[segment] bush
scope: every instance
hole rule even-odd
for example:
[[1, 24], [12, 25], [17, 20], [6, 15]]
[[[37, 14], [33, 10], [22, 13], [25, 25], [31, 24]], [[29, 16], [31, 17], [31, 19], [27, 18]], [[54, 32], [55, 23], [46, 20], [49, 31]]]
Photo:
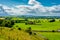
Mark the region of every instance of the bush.
[[18, 30], [21, 30], [21, 28], [18, 28]]
[[32, 32], [29, 32], [29, 35], [32, 35]]
[[3, 20], [0, 20], [0, 24], [2, 24]]
[[9, 20], [3, 20], [2, 24], [0, 25], [2, 26], [11, 28], [14, 24], [14, 22]]
[[29, 35], [32, 35], [32, 31], [30, 26], [26, 31], [27, 33], [28, 31]]
[[24, 24], [27, 25], [27, 22]]
[[28, 21], [27, 17], [26, 19], [25, 17], [25, 21]]
[[52, 30], [52, 32], [55, 32], [55, 30]]
[[6, 22], [5, 27], [8, 27], [8, 24]]
[[50, 22], [55, 22], [55, 19], [51, 19], [53, 20], [50, 20]]
[[36, 33], [33, 34], [36, 35]]
[[11, 25], [14, 25], [14, 21], [11, 21]]
[[14, 30], [13, 29], [12, 27], [10, 31]]

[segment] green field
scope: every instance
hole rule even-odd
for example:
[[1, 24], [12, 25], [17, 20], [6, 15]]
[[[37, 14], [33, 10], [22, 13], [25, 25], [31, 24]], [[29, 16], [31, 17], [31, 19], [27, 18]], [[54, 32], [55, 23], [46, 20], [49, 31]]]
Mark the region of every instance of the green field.
[[[38, 19], [42, 22], [38, 23], [35, 23], [38, 25], [25, 25], [25, 23], [16, 23], [13, 28], [17, 28], [16, 29], [20, 27], [20, 28], [24, 29], [28, 29], [26, 28], [31, 27], [33, 31], [34, 30], [49, 30], [47, 31], [52, 30], [56, 30], [60, 29], [60, 23], [59, 19], [54, 19], [57, 21], [53, 22], [49, 22], [49, 20], [45, 19]], [[60, 38], [60, 33], [58, 32], [39, 32], [41, 35], [49, 39], [50, 40], [60, 40], [60, 39], [59, 36]], [[33, 19], [29, 19], [31, 21], [35, 21]], [[17, 26], [19, 27], [16, 27]]]
[[60, 40], [60, 32], [40, 32], [38, 33], [45, 37], [49, 39], [50, 40]]
[[[59, 19], [55, 21], [57, 22], [48, 22], [48, 20], [43, 20], [45, 19], [39, 21], [42, 21], [40, 23], [36, 23], [36, 25], [28, 25], [30, 24], [26, 25], [24, 24], [26, 23], [15, 23], [14, 28], [22, 27], [20, 28], [25, 29], [27, 29], [25, 28], [31, 27], [33, 31], [34, 30], [56, 30], [60, 29], [60, 21], [58, 21]], [[16, 27], [17, 26], [19, 27]]]

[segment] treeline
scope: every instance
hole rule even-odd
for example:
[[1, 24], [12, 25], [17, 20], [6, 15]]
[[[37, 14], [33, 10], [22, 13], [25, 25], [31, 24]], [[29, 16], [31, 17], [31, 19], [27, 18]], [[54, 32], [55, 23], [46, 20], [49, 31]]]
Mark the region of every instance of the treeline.
[[60, 16], [18, 16], [16, 17], [23, 18], [27, 18], [34, 19], [32, 18], [39, 19], [59, 19], [60, 17]]

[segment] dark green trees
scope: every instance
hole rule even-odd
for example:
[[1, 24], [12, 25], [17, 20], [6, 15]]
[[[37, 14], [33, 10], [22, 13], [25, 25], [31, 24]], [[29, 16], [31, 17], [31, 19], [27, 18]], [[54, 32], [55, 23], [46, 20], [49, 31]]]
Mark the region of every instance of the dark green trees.
[[50, 20], [50, 22], [55, 22], [55, 19], [51, 19], [53, 20]]
[[12, 27], [14, 25], [14, 21], [8, 20], [0, 20], [0, 26], [7, 27]]

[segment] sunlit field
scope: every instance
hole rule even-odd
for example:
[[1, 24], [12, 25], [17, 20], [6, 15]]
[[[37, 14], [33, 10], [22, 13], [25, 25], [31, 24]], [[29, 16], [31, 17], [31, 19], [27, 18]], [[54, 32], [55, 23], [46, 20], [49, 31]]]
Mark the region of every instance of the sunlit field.
[[40, 32], [38, 33], [45, 37], [49, 39], [50, 40], [60, 40], [60, 32]]
[[[34, 30], [56, 30], [60, 29], [60, 23], [59, 19], [54, 19], [57, 21], [53, 22], [49, 22], [49, 18], [48, 20], [46, 19], [36, 19], [41, 21], [40, 22], [35, 24], [29, 25], [31, 24], [25, 25], [25, 23], [14, 23], [16, 24], [12, 27], [15, 28], [22, 27], [20, 28], [25, 29], [27, 29], [25, 28], [31, 27], [33, 31]], [[30, 18], [30, 22], [31, 21], [33, 20], [34, 22], [34, 19], [31, 20]], [[37, 20], [35, 20], [35, 21], [36, 21]], [[19, 27], [17, 27], [17, 26], [18, 26]]]

